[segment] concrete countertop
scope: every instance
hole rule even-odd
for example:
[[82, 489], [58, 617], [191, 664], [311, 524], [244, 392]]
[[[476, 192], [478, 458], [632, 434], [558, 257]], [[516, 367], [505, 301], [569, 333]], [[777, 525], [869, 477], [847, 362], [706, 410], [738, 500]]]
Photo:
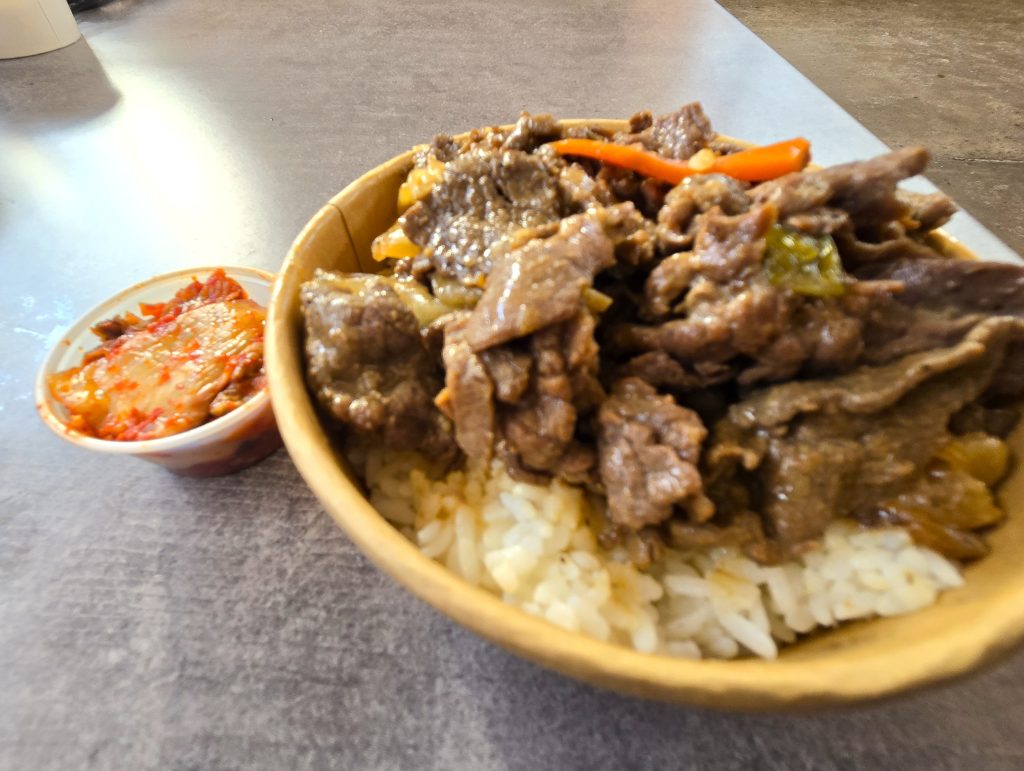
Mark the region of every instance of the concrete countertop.
[[[663, 705], [601, 692], [513, 658], [422, 605], [371, 566], [328, 519], [283, 452], [232, 478], [184, 481], [147, 464], [80, 451], [51, 435], [34, 414], [31, 391], [35, 370], [64, 327], [95, 302], [148, 275], [197, 264], [241, 263], [274, 270], [303, 224], [322, 202], [362, 171], [432, 134], [512, 119], [523, 108], [565, 116], [625, 116], [642, 107], [662, 112], [699, 97], [720, 130], [757, 141], [804, 133], [824, 163], [868, 155], [888, 144], [926, 143], [936, 151], [935, 180], [983, 223], [961, 216], [953, 229], [984, 255], [1009, 260], [1023, 247], [1022, 6], [1014, 0], [988, 2], [983, 17], [966, 2], [725, 2], [767, 45], [710, 0], [671, 3], [447, 2], [122, 0], [78, 16], [85, 40], [52, 54], [0, 63], [0, 312], [5, 358], [0, 380], [0, 768], [25, 769], [110, 768], [877, 768], [1024, 768], [1024, 654], [951, 685], [856, 709], [797, 716], [727, 714]], [[774, 47], [868, 127], [861, 126], [769, 47]]]

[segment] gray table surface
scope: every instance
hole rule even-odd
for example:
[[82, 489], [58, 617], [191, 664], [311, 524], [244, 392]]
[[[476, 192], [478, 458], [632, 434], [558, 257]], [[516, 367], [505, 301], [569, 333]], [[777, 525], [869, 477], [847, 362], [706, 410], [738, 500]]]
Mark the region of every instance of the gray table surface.
[[[35, 369], [64, 326], [96, 301], [149, 274], [198, 264], [243, 263], [274, 270], [300, 227], [325, 199], [363, 170], [434, 133], [511, 119], [522, 108], [568, 116], [623, 116], [643, 107], [664, 111], [699, 97], [722, 131], [758, 141], [805, 133], [824, 163], [873, 153], [882, 144], [754, 35], [710, 0], [671, 3], [447, 2], [205, 2], [201, 0], [124, 0], [78, 16], [85, 40], [59, 52], [0, 64], [0, 330], [4, 353], [0, 384], [0, 767], [14, 769], [115, 768], [875, 768], [1019, 768], [1024, 766], [1024, 655], [949, 686], [858, 709], [799, 716], [725, 714], [651, 703], [596, 690], [506, 655], [415, 600], [370, 565], [326, 516], [282, 452], [233, 478], [182, 480], [146, 464], [79, 451], [50, 434], [34, 416], [31, 389]], [[938, 147], [939, 175], [990, 228], [1021, 249], [1021, 7], [1015, 0], [990, 3], [983, 19], [960, 3], [737, 2], [727, 4], [894, 145], [922, 137]], [[959, 218], [954, 230], [987, 256], [1012, 260], [1011, 251], [969, 217]]]

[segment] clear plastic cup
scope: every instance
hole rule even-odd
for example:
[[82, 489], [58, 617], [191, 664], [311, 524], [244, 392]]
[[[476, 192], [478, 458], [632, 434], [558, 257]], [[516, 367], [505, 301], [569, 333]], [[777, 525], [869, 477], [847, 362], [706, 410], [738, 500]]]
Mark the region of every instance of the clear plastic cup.
[[[158, 464], [177, 474], [188, 476], [214, 476], [232, 473], [262, 460], [281, 445], [267, 389], [225, 415], [195, 428], [166, 437], [137, 441], [114, 441], [95, 438], [73, 430], [67, 426], [68, 416], [64, 408], [51, 394], [47, 382], [48, 375], [79, 365], [85, 353], [101, 342], [91, 331], [91, 327], [101, 321], [126, 312], [139, 313], [139, 303], [158, 303], [168, 301], [194, 278], [202, 281], [218, 268], [209, 267], [188, 269], [156, 276], [122, 291], [91, 309], [73, 324], [46, 358], [38, 373], [35, 389], [36, 408], [43, 420], [55, 433], [75, 445], [99, 452], [132, 456]], [[255, 268], [223, 266], [226, 275], [238, 282], [255, 302], [265, 307], [269, 304], [274, 275]]]

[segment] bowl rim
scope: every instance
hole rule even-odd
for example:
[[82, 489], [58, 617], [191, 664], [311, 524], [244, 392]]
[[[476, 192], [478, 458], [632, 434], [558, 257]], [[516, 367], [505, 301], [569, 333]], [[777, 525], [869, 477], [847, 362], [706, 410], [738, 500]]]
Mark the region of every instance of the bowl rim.
[[[654, 653], [645, 653], [569, 631], [531, 615], [478, 586], [474, 586], [423, 553], [369, 503], [359, 486], [346, 475], [347, 462], [334, 451], [301, 373], [288, 372], [278, 348], [294, 345], [295, 331], [289, 325], [286, 291], [305, 241], [332, 220], [339, 220], [343, 231], [350, 231], [341, 204], [380, 176], [411, 162], [414, 150], [405, 151], [369, 170], [342, 189], [309, 220], [292, 244], [275, 282], [268, 313], [267, 364], [271, 395], [282, 438], [301, 476], [334, 520], [371, 561], [410, 592], [461, 625], [517, 655], [580, 680], [636, 696], [716, 708], [748, 711], [791, 710], [868, 701], [959, 677], [1016, 644], [1024, 634], [1024, 585], [1004, 585], [988, 594], [973, 623], [946, 628], [939, 645], [933, 638], [918, 639], [899, 646], [842, 658], [706, 659], [696, 661]], [[972, 257], [974, 252], [944, 232], [935, 232], [942, 248], [952, 255]], [[563, 119], [560, 124], [625, 127], [625, 119]], [[318, 429], [310, 436], [297, 416], [311, 411]]]
[[174, 453], [186, 445], [204, 442], [246, 421], [253, 413], [267, 409], [271, 404], [268, 387], [229, 413], [194, 428], [164, 437], [135, 441], [106, 440], [86, 435], [69, 427], [62, 419], [47, 385], [47, 377], [56, 371], [56, 362], [63, 353], [69, 331], [109, 313], [103, 309], [112, 304], [127, 303], [132, 295], [157, 282], [168, 281], [208, 273], [222, 268], [228, 276], [239, 275], [265, 282], [272, 294], [276, 274], [255, 267], [238, 265], [218, 265], [186, 268], [155, 275], [121, 290], [91, 307], [65, 328], [60, 339], [48, 352], [37, 372], [34, 388], [35, 407], [43, 422], [57, 435], [71, 443], [84, 448], [109, 454], [153, 454]]

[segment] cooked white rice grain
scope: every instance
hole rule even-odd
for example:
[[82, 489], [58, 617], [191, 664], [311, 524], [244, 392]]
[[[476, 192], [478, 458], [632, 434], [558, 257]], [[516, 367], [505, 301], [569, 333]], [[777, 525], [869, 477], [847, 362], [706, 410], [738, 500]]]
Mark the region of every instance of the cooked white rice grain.
[[915, 545], [906, 531], [896, 528], [862, 530], [849, 521], [838, 521], [828, 527], [821, 546], [779, 566], [761, 566], [734, 549], [720, 547], [685, 551], [669, 549], [649, 575], [636, 570], [620, 547], [610, 552], [600, 548], [588, 523], [594, 519], [594, 502], [578, 489], [557, 481], [543, 487], [515, 481], [497, 464], [488, 469], [452, 472], [440, 479], [427, 461], [411, 453], [388, 453], [363, 445], [352, 452], [353, 465], [364, 469], [373, 504], [384, 515], [411, 534], [424, 554], [443, 563], [467, 580], [499, 595], [504, 601], [564, 628], [637, 649], [686, 658], [754, 656], [774, 659], [781, 644], [793, 642], [798, 635], [853, 619], [904, 614], [932, 604], [942, 590], [962, 585], [963, 579], [956, 565], [931, 550]]

